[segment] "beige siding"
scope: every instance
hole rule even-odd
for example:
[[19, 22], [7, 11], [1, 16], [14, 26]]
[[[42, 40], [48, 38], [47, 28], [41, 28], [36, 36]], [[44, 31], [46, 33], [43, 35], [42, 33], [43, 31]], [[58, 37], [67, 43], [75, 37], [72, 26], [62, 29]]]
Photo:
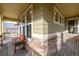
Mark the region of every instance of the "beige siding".
[[[43, 16], [44, 14], [43, 18], [44, 16], [43, 29], [44, 30], [43, 33], [45, 34], [49, 34], [59, 32], [65, 31], [65, 27], [61, 25], [57, 24], [54, 23], [54, 21], [53, 17], [54, 13], [53, 14], [54, 11], [53, 6], [55, 5], [51, 4], [46, 4], [43, 10], [44, 11]], [[47, 6], [47, 7], [46, 8], [46, 6]], [[48, 7], [49, 7], [49, 8], [48, 9]]]
[[33, 33], [40, 34], [44, 33], [43, 32], [43, 12], [42, 5], [40, 4], [34, 4], [33, 7]]
[[[40, 49], [38, 50], [42, 49], [45, 56], [46, 55], [50, 55], [52, 51], [53, 55], [56, 51], [56, 49], [59, 49], [61, 44], [60, 40], [61, 42], [60, 38], [61, 40], [61, 33], [56, 34], [58, 33], [56, 32], [60, 32], [64, 31], [65, 27], [54, 23], [53, 14], [54, 16], [54, 8], [53, 10], [54, 5], [52, 4], [33, 4], [33, 23], [32, 21], [33, 25], [33, 28], [32, 26], [33, 30], [33, 33], [37, 35], [33, 36], [35, 35], [32, 36], [33, 41], [31, 41], [35, 44], [33, 45], [38, 45], [38, 47], [34, 49]], [[52, 33], [56, 33], [54, 35], [48, 36]], [[49, 37], [53, 37], [54, 38], [49, 38]], [[52, 46], [52, 50], [51, 48]]]
[[[44, 50], [48, 52], [48, 55], [51, 55], [52, 53], [52, 55], [58, 50], [61, 48], [61, 33], [57, 33], [60, 32], [65, 31], [65, 27], [61, 25], [54, 23], [54, 5], [50, 4], [51, 5], [47, 4], [47, 6], [46, 4], [43, 10], [43, 34], [47, 34], [47, 39], [47, 43], [44, 44], [49, 44], [47, 46], [47, 50]], [[42, 36], [45, 38], [46, 36]], [[54, 35], [49, 35], [52, 34]], [[45, 40], [45, 39], [44, 38], [44, 40]], [[52, 48], [51, 49], [51, 47], [52, 47]]]
[[65, 26], [64, 26], [54, 23], [54, 17], [53, 19], [54, 11], [54, 4], [33, 4], [33, 33], [42, 34], [49, 34], [59, 32], [65, 31]]

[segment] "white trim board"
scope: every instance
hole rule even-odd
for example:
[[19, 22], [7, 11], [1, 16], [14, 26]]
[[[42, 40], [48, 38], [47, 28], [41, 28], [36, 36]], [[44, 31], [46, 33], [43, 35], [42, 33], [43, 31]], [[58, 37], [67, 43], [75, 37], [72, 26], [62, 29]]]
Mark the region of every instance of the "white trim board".
[[41, 41], [45, 41], [52, 38], [56, 35], [58, 36], [59, 35], [62, 33], [65, 33], [63, 32], [57, 32], [59, 33], [55, 33], [47, 34], [40, 34], [34, 33], [33, 32], [32, 37], [40, 39], [40, 41], [43, 40]]

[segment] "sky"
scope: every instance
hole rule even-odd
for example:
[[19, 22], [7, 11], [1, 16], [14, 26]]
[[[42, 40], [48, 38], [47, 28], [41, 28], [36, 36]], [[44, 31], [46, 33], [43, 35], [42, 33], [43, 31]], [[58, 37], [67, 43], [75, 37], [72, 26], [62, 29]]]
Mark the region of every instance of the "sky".
[[16, 28], [17, 26], [16, 27], [14, 23], [9, 23], [5, 22], [4, 25], [6, 28]]
[[15, 23], [5, 22], [4, 21], [4, 25], [8, 33], [9, 32], [17, 32], [17, 29], [10, 29], [13, 28], [17, 28], [17, 26], [15, 26]]

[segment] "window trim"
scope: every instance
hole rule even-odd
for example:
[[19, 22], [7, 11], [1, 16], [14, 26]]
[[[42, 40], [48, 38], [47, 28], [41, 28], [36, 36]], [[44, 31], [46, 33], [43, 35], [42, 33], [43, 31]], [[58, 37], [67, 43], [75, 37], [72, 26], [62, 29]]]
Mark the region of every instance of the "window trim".
[[[65, 24], [65, 18], [64, 17], [55, 6], [54, 8], [54, 23], [58, 24], [59, 25], [64, 26]], [[56, 13], [55, 12], [59, 13], [58, 14], [58, 23], [55, 19], [55, 15]], [[62, 20], [63, 19], [64, 22], [62, 23], [61, 19], [60, 21], [60, 15]], [[61, 24], [60, 22], [61, 20]]]
[[[67, 24], [66, 28], [68, 31], [68, 27], [79, 27], [77, 26], [68, 26], [68, 21], [77, 19], [78, 20], [79, 20], [78, 17], [74, 17], [72, 18], [68, 18], [67, 20]], [[71, 33], [67, 32], [69, 33], [67, 34], [71, 34]], [[79, 34], [79, 33], [77, 33], [75, 34]], [[73, 32], [72, 35], [73, 34], [74, 34]]]
[[[20, 15], [19, 19], [21, 19], [22, 17], [24, 15], [25, 18], [24, 19], [25, 19], [25, 24], [19, 26], [22, 28], [22, 26], [25, 26], [25, 34], [27, 39], [32, 39], [32, 34], [31, 34], [31, 38], [27, 38], [27, 34], [26, 34], [27, 33], [27, 28], [26, 25], [31, 24], [31, 33], [33, 33], [33, 22], [32, 21], [33, 21], [33, 9], [32, 9], [33, 5], [32, 4]], [[26, 17], [26, 14], [29, 9], [31, 11], [31, 23], [27, 23], [27, 17]], [[21, 23], [22, 23], [22, 20], [21, 20]], [[30, 9], [31, 9], [31, 10]], [[22, 31], [21, 32], [22, 32]]]
[[[26, 24], [26, 26], [29, 25], [31, 25], [31, 33], [32, 33], [32, 24], [31, 23], [27, 23], [29, 24]], [[31, 37], [29, 37], [25, 36], [29, 39], [33, 38], [32, 37], [32, 34], [31, 35]], [[28, 35], [28, 34], [27, 33], [27, 35]]]

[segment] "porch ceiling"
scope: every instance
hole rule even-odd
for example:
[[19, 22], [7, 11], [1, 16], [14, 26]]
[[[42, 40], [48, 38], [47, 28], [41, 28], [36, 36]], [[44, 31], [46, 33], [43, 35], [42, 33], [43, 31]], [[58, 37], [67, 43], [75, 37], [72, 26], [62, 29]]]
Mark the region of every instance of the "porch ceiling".
[[[0, 6], [0, 14], [1, 12], [3, 16], [12, 18], [17, 19], [20, 14], [25, 10], [28, 4], [26, 3], [1, 3]], [[59, 10], [64, 16], [64, 17], [68, 17], [79, 16], [79, 3], [77, 4], [78, 3], [73, 4], [75, 3], [68, 3], [70, 4], [66, 3], [57, 3], [55, 4], [56, 6]]]
[[79, 3], [61, 3], [63, 4], [59, 3], [54, 4], [56, 5], [56, 6], [59, 10], [64, 16], [65, 17], [70, 17], [79, 16]]
[[25, 10], [28, 4], [24, 3], [4, 3], [0, 4], [0, 6], [2, 8], [0, 8], [3, 16], [15, 19], [17, 19], [20, 14]]

